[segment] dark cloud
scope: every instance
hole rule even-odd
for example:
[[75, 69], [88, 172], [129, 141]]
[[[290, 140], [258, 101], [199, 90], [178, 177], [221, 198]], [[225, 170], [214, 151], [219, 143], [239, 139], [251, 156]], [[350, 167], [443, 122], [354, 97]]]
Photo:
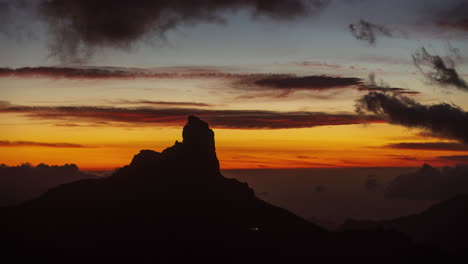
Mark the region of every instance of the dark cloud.
[[468, 194], [468, 166], [458, 165], [455, 167], [446, 167], [439, 169], [431, 167], [430, 165], [425, 164], [415, 172], [411, 173], [403, 174], [394, 179], [387, 188], [386, 194], [390, 197], [418, 200], [443, 200], [448, 199], [457, 195]]
[[454, 7], [439, 13], [437, 18], [433, 21], [439, 26], [446, 28], [455, 29], [463, 31], [468, 31], [468, 1], [463, 1]]
[[354, 114], [344, 113], [302, 112], [281, 112], [254, 110], [214, 110], [182, 108], [126, 108], [104, 107], [87, 107], [65, 106], [58, 107], [36, 106], [7, 106], [0, 109], [0, 113], [15, 113], [22, 114], [26, 117], [41, 120], [58, 120], [64, 123], [90, 122], [95, 123], [106, 122], [106, 125], [110, 126], [114, 123], [121, 123], [130, 124], [136, 126], [151, 126], [170, 125], [179, 126], [184, 124], [188, 115], [196, 115], [210, 123], [210, 125], [216, 128], [255, 129], [271, 129], [294, 128], [302, 128], [320, 126], [359, 124], [365, 122], [382, 122], [380, 119], [373, 116], [362, 117]]
[[365, 20], [361, 19], [358, 23], [350, 24], [349, 29], [354, 37], [359, 40], [364, 41], [371, 45], [375, 46], [377, 36], [382, 35], [388, 37], [400, 37], [402, 33], [399, 33], [394, 30], [381, 25], [375, 24]]
[[[440, 56], [435, 55], [431, 55], [423, 46], [412, 55], [414, 64], [425, 77], [428, 80], [432, 83], [442, 85], [450, 85], [455, 87], [461, 90], [468, 91], [468, 86], [466, 82], [462, 79], [454, 67], [454, 61], [445, 62]], [[429, 68], [429, 70], [425, 70], [424, 66]]]
[[354, 87], [362, 85], [363, 81], [359, 78], [332, 76], [320, 75], [304, 76], [300, 76], [289, 74], [260, 74], [256, 75], [252, 75], [241, 79], [233, 85], [235, 86], [249, 90], [265, 90], [280, 91], [280, 96], [286, 96], [295, 91], [301, 90], [316, 91]]
[[410, 95], [419, 94], [419, 92], [410, 90], [409, 89], [392, 87], [380, 80], [380, 82], [377, 82], [374, 73], [370, 73], [369, 76], [369, 80], [358, 88], [358, 90], [362, 91], [375, 92], [386, 92], [402, 94], [406, 94]]
[[468, 155], [452, 155], [450, 156], [442, 156], [436, 157], [439, 159], [445, 161], [453, 161], [459, 163], [468, 163]]
[[401, 143], [389, 144], [385, 147], [400, 149], [406, 149], [425, 150], [429, 150], [433, 151], [436, 150], [443, 151], [468, 151], [468, 145], [464, 144], [457, 143], [441, 142], [426, 142], [420, 143], [408, 142], [405, 142]]
[[356, 111], [359, 113], [372, 113], [386, 120], [390, 123], [404, 126], [412, 128], [418, 128], [426, 130], [449, 139], [454, 139], [466, 144], [468, 143], [468, 113], [456, 106], [448, 104], [423, 105], [417, 102], [413, 99], [399, 94], [391, 94], [385, 93], [371, 92], [356, 101]]
[[16, 204], [26, 200], [29, 200], [37, 197], [49, 189], [58, 185], [88, 178], [94, 178], [94, 176], [80, 171], [75, 164], [68, 164], [61, 166], [52, 166], [41, 164], [35, 167], [28, 164], [24, 164], [20, 166], [13, 166], [11, 167], [0, 163], [0, 206], [4, 206]]
[[43, 142], [23, 141], [0, 141], [0, 147], [41, 147], [62, 148], [87, 148], [91, 146], [79, 145], [81, 144], [65, 143], [57, 143]]
[[52, 54], [58, 57], [63, 62], [78, 62], [92, 55], [94, 48], [100, 47], [129, 48], [136, 41], [144, 38], [161, 37], [168, 31], [184, 25], [191, 25], [199, 23], [225, 23], [224, 13], [242, 9], [246, 9], [251, 11], [253, 17], [267, 17], [279, 21], [296, 19], [318, 11], [327, 6], [329, 0], [221, 0], [135, 0], [131, 1], [123, 0], [41, 0], [39, 9], [42, 16], [47, 22], [54, 36], [52, 43]]

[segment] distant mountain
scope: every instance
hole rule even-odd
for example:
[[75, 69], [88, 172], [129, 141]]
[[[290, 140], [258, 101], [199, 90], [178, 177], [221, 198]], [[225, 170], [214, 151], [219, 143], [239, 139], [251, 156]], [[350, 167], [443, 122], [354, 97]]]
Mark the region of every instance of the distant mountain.
[[377, 256], [386, 261], [405, 260], [411, 257], [418, 259], [445, 260], [446, 256], [434, 249], [416, 245], [401, 233], [382, 231], [372, 231], [332, 233], [289, 212], [258, 199], [248, 185], [221, 175], [215, 149], [214, 133], [205, 122], [196, 117], [190, 116], [183, 130], [183, 140], [159, 153], [151, 150], [143, 150], [133, 158], [132, 162], [106, 178], [81, 180], [52, 189], [40, 197], [17, 206], [4, 208], [0, 212], [0, 231], [4, 252], [18, 262], [45, 261], [49, 263], [113, 263], [118, 262], [143, 263], [286, 263], [313, 262], [324, 258], [328, 261], [354, 258], [362, 263], [374, 263]]
[[343, 230], [373, 230], [377, 229], [394, 230], [406, 234], [419, 243], [425, 243], [437, 246], [453, 253], [460, 254], [468, 256], [468, 196], [457, 196], [457, 197], [441, 202], [432, 206], [424, 212], [391, 220], [378, 221], [360, 220], [347, 220], [341, 228]]
[[40, 164], [35, 167], [29, 164], [25, 164], [18, 166], [9, 166], [2, 164], [0, 166], [0, 206], [15, 205], [30, 199], [36, 198], [47, 191], [49, 189], [58, 185], [72, 182], [83, 179], [94, 178], [96, 177], [94, 175], [80, 171], [78, 167], [74, 164], [66, 164], [62, 166], [51, 166], [44, 164]]

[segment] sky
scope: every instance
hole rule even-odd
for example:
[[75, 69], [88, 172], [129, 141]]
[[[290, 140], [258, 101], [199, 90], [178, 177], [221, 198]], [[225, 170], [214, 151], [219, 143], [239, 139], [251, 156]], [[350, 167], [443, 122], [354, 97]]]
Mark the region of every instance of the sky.
[[278, 1], [249, 0], [227, 1], [156, 1], [26, 0], [18, 1], [0, 0], [0, 162], [12, 166], [27, 162], [54, 164], [76, 163], [81, 169], [108, 170], [124, 166], [141, 149], [163, 150], [182, 138], [181, 128], [189, 115], [196, 115], [208, 122], [215, 132], [217, 153], [222, 169], [374, 167], [415, 167], [427, 163], [440, 166], [468, 163], [468, 16], [468, 1], [458, 0], [438, 1], [304, 0]]

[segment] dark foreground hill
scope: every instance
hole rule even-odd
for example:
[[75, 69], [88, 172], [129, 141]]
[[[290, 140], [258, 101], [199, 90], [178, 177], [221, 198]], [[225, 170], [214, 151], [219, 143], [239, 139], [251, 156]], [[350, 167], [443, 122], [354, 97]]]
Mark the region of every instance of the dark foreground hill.
[[257, 198], [251, 188], [237, 180], [224, 178], [220, 172], [215, 150], [214, 133], [204, 121], [191, 116], [183, 130], [183, 141], [161, 152], [144, 150], [135, 156], [130, 164], [118, 170], [110, 177], [99, 179], [86, 179], [57, 187], [38, 198], [14, 207], [0, 209], [0, 228], [2, 243], [2, 257], [14, 258], [12, 262], [81, 263], [186, 263], [190, 262], [233, 263], [291, 263], [324, 261], [331, 262], [342, 260], [357, 261], [361, 263], [392, 262], [399, 260], [447, 260], [444, 254], [433, 248], [414, 244], [409, 238], [397, 232], [380, 230], [343, 232], [335, 233], [329, 232], [285, 210], [269, 204]]

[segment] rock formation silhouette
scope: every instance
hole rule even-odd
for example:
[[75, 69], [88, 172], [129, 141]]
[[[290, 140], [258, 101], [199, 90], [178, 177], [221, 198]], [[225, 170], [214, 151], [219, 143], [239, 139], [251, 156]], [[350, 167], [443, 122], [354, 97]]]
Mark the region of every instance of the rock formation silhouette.
[[183, 131], [183, 142], [178, 142], [161, 152], [143, 150], [133, 158], [130, 164], [121, 168], [108, 178], [81, 180], [54, 188], [40, 197], [17, 206], [0, 209], [0, 230], [5, 252], [19, 262], [31, 261], [97, 263], [125, 262], [176, 263], [198, 262], [211, 263], [293, 263], [316, 260], [323, 257], [329, 262], [354, 257], [365, 263], [374, 263], [377, 256], [387, 261], [412, 258], [434, 260], [445, 259], [445, 255], [436, 250], [417, 245], [404, 235], [391, 231], [330, 232], [285, 210], [267, 203], [256, 197], [253, 190], [245, 183], [223, 177], [220, 170], [215, 148], [214, 133], [205, 122], [191, 115]]

